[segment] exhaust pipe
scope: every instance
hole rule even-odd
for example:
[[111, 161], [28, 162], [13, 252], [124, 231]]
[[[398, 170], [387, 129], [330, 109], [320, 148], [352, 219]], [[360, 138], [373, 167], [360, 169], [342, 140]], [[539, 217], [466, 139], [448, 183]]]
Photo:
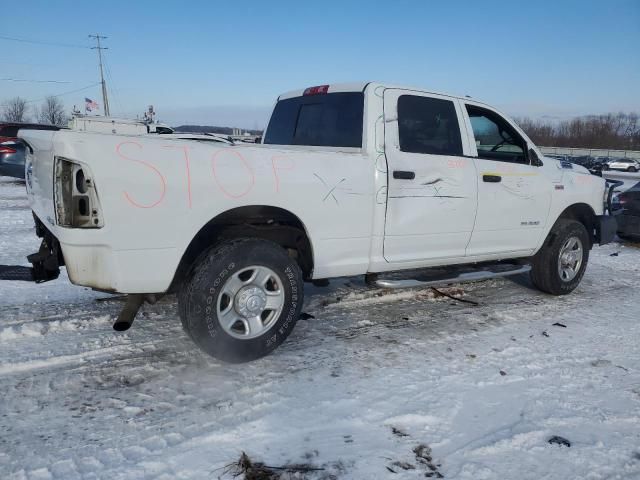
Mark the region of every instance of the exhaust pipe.
[[134, 320], [136, 315], [145, 299], [145, 295], [141, 294], [133, 294], [127, 296], [126, 302], [118, 317], [113, 325], [113, 329], [120, 332], [128, 330], [131, 326]]

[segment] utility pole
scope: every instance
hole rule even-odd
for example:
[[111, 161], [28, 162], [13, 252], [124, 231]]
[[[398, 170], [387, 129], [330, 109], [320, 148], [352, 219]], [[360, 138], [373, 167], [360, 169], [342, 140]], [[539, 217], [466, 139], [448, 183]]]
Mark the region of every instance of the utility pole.
[[97, 46], [91, 49], [98, 49], [99, 64], [100, 74], [101, 78], [102, 92], [105, 117], [110, 115], [107, 94], [106, 84], [104, 79], [102, 57], [101, 52], [109, 47], [101, 47], [100, 40], [103, 39], [107, 39], [108, 37], [97, 34], [95, 35], [87, 35], [91, 38], [94, 38], [97, 42]]

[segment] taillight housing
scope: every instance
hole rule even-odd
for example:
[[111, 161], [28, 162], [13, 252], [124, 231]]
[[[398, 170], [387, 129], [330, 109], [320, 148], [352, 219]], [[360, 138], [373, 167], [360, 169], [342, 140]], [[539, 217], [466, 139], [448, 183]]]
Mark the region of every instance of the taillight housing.
[[323, 94], [327, 94], [328, 93], [329, 85], [322, 85], [320, 86], [315, 86], [307, 88], [303, 93], [304, 96]]
[[622, 205], [626, 204], [628, 201], [629, 200], [627, 195], [624, 193], [620, 193], [617, 197], [619, 204]]
[[62, 157], [56, 157], [54, 169], [54, 197], [56, 217], [56, 221], [59, 226], [73, 228], [100, 228], [104, 226], [101, 209], [96, 188], [90, 171], [87, 166]]
[[0, 145], [0, 154], [13, 154], [17, 152], [17, 150], [16, 149], [6, 145]]

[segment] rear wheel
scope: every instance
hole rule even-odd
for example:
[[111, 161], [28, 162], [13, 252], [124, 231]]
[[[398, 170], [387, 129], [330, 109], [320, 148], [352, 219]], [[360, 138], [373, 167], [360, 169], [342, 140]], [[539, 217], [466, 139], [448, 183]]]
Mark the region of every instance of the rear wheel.
[[538, 289], [554, 295], [562, 295], [567, 294], [574, 290], [580, 282], [584, 274], [588, 262], [590, 243], [587, 231], [583, 224], [575, 220], [559, 219], [556, 223], [549, 234], [542, 248], [533, 258], [531, 274], [531, 280]]
[[298, 265], [282, 247], [270, 241], [259, 239], [240, 239], [225, 242], [214, 247], [201, 257], [192, 272], [184, 282], [179, 294], [179, 311], [183, 327], [195, 343], [205, 352], [224, 361], [235, 363], [253, 360], [268, 354], [283, 342], [292, 331], [300, 314], [303, 298], [303, 276]]
[[627, 168], [627, 171], [630, 172], [636, 172], [637, 170], [637, 168], [633, 166], [631, 166]]

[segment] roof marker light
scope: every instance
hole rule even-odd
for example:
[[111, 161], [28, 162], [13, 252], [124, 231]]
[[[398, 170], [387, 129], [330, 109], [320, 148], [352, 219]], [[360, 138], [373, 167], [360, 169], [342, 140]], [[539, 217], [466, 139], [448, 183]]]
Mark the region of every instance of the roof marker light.
[[303, 94], [305, 96], [311, 95], [326, 94], [328, 93], [329, 85], [320, 85], [322, 86], [317, 86], [306, 88]]

